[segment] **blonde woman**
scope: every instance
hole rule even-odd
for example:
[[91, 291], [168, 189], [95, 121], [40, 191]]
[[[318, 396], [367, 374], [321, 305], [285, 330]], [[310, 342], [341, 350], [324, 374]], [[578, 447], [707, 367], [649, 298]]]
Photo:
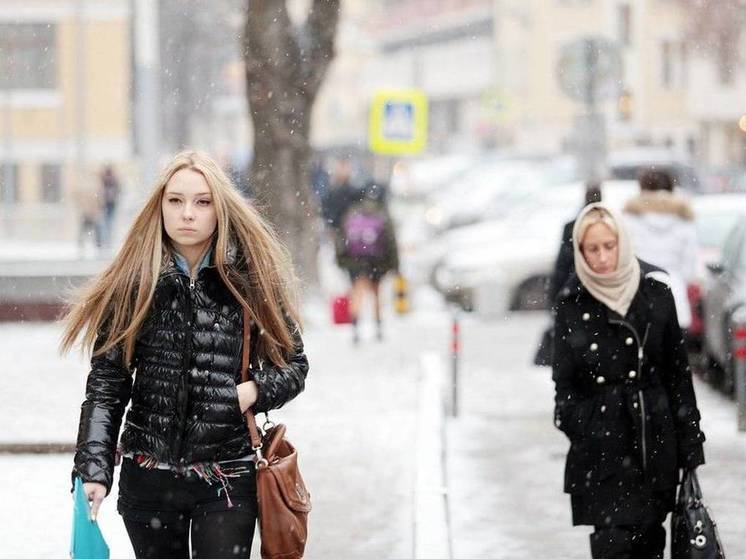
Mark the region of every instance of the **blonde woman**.
[[556, 386], [555, 424], [567, 435], [571, 443], [566, 463], [565, 491], [571, 495], [573, 524], [595, 526], [590, 540], [593, 559], [662, 559], [666, 536], [662, 523], [673, 507], [680, 469], [693, 469], [704, 463], [703, 446], [704, 436], [699, 427], [700, 416], [693, 389], [688, 359], [666, 273], [635, 258], [624, 223], [602, 203], [587, 206], [579, 215], [572, 233], [576, 271], [558, 295], [553, 356], [553, 376]]
[[[176, 155], [162, 174], [110, 266], [85, 289], [67, 314], [61, 349], [68, 352], [80, 337], [84, 348], [93, 350], [80, 421], [73, 475], [82, 479], [94, 516], [112, 484], [115, 455], [123, 455], [119, 486], [118, 510], [122, 516], [137, 558], [187, 558], [192, 555], [204, 559], [249, 558], [257, 512], [254, 460], [243, 414], [249, 408], [258, 413], [282, 406], [303, 390], [308, 366], [299, 332], [299, 322], [292, 292], [294, 281], [287, 253], [262, 217], [244, 201], [218, 165], [203, 152], [184, 152]], [[244, 307], [251, 317], [251, 380], [242, 384], [240, 372]], [[118, 449], [117, 443], [123, 412], [131, 402]]]

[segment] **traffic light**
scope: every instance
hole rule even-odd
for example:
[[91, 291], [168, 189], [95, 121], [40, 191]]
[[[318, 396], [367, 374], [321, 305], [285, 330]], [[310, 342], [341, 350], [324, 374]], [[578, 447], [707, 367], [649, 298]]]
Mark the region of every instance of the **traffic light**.
[[627, 121], [631, 120], [634, 106], [634, 103], [632, 95], [628, 90], [623, 90], [618, 99], [617, 107], [619, 120], [623, 121]]

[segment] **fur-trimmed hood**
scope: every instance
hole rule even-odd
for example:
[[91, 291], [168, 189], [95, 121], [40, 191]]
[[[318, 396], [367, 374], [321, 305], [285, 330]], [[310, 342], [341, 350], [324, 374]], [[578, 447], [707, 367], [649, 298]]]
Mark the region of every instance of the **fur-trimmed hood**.
[[668, 214], [677, 217], [686, 221], [694, 221], [694, 212], [687, 198], [665, 191], [644, 191], [627, 201], [624, 208], [624, 212], [630, 214], [640, 216], [644, 214]]

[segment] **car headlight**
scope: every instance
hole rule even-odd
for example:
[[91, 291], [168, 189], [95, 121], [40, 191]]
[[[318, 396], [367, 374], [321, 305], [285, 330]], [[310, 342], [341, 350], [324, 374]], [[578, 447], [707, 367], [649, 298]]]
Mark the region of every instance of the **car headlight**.
[[427, 209], [425, 213], [425, 218], [426, 222], [432, 226], [436, 227], [440, 226], [443, 222], [444, 215], [442, 209], [436, 206], [434, 206]]

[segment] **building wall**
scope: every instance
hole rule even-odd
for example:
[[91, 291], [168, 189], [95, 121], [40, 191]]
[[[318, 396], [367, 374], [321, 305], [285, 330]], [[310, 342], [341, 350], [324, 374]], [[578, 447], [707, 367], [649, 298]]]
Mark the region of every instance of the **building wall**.
[[[132, 165], [132, 121], [130, 101], [131, 66], [130, 61], [130, 13], [128, 0], [76, 1], [9, 0], [0, 3], [0, 25], [50, 24], [55, 27], [54, 43], [48, 55], [55, 66], [53, 86], [45, 89], [16, 89], [0, 91], [0, 162], [11, 161], [17, 171], [17, 200], [12, 204], [8, 198], [0, 199], [0, 233], [7, 236], [59, 240], [74, 239], [77, 227], [77, 214], [72, 199], [74, 187], [83, 181], [96, 180], [95, 175], [105, 163], [113, 163], [125, 175]], [[45, 177], [59, 177], [57, 194], [43, 200]], [[23, 68], [32, 73], [35, 68]]]

